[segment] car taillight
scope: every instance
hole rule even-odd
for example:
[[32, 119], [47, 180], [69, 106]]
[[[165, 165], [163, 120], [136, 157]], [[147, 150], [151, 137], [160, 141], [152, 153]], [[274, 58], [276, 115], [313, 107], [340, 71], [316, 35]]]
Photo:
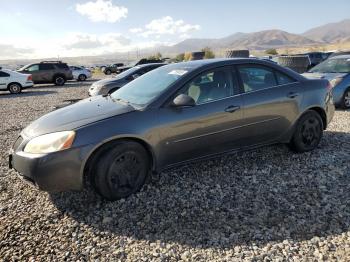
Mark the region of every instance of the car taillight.
[[27, 81], [32, 81], [32, 75], [29, 75], [27, 79]]

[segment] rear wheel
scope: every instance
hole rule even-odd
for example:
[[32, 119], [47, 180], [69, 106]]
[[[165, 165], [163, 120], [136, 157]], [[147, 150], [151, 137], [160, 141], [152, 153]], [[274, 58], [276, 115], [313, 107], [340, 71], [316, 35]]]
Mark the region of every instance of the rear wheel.
[[106, 75], [110, 75], [112, 73], [111, 70], [110, 71], [109, 69], [105, 71], [105, 73]]
[[343, 108], [348, 109], [350, 108], [350, 88], [348, 88], [345, 92], [343, 97], [342, 106]]
[[150, 160], [147, 152], [143, 146], [135, 142], [128, 142], [122, 141], [114, 143], [99, 155], [92, 169], [95, 187], [98, 193], [108, 200], [116, 200], [127, 197], [141, 189], [145, 182], [150, 169]]
[[85, 81], [87, 78], [85, 74], [81, 74], [78, 76], [78, 80], [81, 81]]
[[21, 93], [22, 89], [21, 85], [17, 83], [12, 83], [8, 86], [8, 90], [9, 90], [11, 94], [17, 94]]
[[66, 81], [64, 77], [62, 76], [56, 76], [54, 79], [54, 84], [57, 86], [62, 86], [64, 85]]
[[296, 152], [306, 152], [315, 149], [318, 145], [322, 137], [323, 133], [323, 123], [322, 119], [318, 113], [314, 111], [310, 110], [305, 113], [299, 120], [296, 127], [295, 132], [291, 141], [290, 144], [291, 149]]

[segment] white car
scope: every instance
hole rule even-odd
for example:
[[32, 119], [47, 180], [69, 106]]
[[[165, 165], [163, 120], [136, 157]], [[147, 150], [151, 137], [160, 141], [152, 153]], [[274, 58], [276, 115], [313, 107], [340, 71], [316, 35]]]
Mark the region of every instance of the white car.
[[24, 74], [6, 69], [2, 69], [0, 66], [0, 91], [7, 90], [11, 92], [12, 94], [16, 94], [21, 93], [22, 90], [28, 88], [33, 87], [34, 84], [32, 80], [32, 75], [30, 74]]
[[73, 74], [73, 78], [77, 80], [78, 81], [85, 81], [87, 79], [92, 77], [92, 75], [91, 71], [85, 68], [76, 66], [70, 66], [70, 68]]

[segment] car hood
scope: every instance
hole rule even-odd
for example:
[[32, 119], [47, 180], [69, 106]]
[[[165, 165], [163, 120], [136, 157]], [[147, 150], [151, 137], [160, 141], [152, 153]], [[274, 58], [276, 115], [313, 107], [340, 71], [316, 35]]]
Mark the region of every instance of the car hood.
[[330, 80], [341, 77], [344, 77], [349, 74], [345, 73], [304, 73], [302, 75], [308, 78], [315, 79], [326, 79], [330, 81]]
[[125, 80], [123, 78], [117, 79], [119, 78], [109, 78], [111, 79], [106, 79], [100, 80], [94, 83], [92, 86], [106, 86], [108, 85], [121, 83]]
[[49, 133], [63, 131], [73, 130], [82, 126], [101, 120], [114, 116], [123, 114], [136, 110], [132, 107], [113, 100], [110, 96], [105, 97], [99, 96], [85, 99], [69, 106], [64, 107], [49, 113], [41, 117], [33, 122], [22, 131], [22, 134], [27, 137], [33, 137]]

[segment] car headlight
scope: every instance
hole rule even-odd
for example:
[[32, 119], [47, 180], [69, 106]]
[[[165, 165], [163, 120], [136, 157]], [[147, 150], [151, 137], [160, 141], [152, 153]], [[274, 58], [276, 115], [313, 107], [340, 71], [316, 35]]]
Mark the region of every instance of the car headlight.
[[56, 152], [70, 148], [74, 140], [75, 136], [75, 132], [73, 131], [64, 131], [60, 132], [52, 133], [40, 136], [34, 138], [28, 142], [24, 149], [24, 152], [36, 154], [40, 154]]
[[340, 83], [343, 79], [344, 78], [338, 77], [333, 79], [330, 81], [331, 86], [334, 87]]

